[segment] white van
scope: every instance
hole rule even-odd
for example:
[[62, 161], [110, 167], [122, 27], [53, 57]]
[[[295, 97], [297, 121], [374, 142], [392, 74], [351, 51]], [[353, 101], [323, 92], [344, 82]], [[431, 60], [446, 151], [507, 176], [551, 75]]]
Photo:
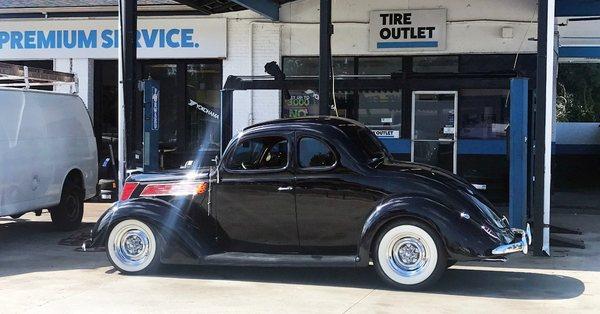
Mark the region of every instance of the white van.
[[96, 142], [93, 132], [91, 120], [81, 99], [75, 95], [46, 91], [6, 88], [0, 87], [0, 216], [10, 216], [17, 218], [28, 211], [40, 213], [42, 209], [48, 209], [54, 224], [61, 230], [74, 230], [80, 225], [83, 214], [83, 202], [96, 194], [98, 164]]

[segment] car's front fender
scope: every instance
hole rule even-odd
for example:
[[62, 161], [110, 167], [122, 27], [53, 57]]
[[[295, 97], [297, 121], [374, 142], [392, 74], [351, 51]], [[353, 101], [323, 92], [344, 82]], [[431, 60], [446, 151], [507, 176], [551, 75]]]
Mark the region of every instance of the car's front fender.
[[358, 246], [359, 265], [363, 266], [368, 264], [373, 246], [379, 231], [387, 224], [398, 219], [412, 219], [425, 223], [437, 232], [443, 242], [449, 259], [457, 260], [469, 260], [485, 258], [491, 254], [491, 250], [502, 242], [493, 238], [483, 232], [480, 225], [468, 218], [461, 216], [461, 212], [452, 209], [437, 201], [421, 196], [395, 196], [386, 199], [370, 213], [362, 229]]
[[173, 255], [164, 253], [173, 253], [174, 248], [185, 250], [186, 256], [193, 257], [198, 257], [207, 255], [212, 251], [211, 246], [206, 240], [206, 236], [188, 216], [183, 213], [181, 209], [164, 200], [147, 198], [137, 198], [121, 202], [117, 202], [102, 215], [96, 224], [92, 231], [92, 238], [88, 247], [100, 247], [105, 245], [112, 227], [121, 221], [129, 219], [136, 219], [144, 222], [152, 226], [159, 234], [164, 244], [162, 252], [163, 258]]

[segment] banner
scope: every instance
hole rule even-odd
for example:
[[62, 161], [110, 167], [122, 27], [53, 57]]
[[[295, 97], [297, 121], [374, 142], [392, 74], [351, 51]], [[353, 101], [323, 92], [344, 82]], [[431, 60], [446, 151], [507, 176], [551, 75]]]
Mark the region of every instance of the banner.
[[[0, 59], [44, 59], [73, 58], [116, 59], [120, 42], [117, 19], [74, 19], [72, 20], [7, 21], [0, 22]], [[226, 19], [201, 18], [197, 18], [138, 19], [137, 44], [138, 58], [225, 58], [227, 43], [227, 24]]]

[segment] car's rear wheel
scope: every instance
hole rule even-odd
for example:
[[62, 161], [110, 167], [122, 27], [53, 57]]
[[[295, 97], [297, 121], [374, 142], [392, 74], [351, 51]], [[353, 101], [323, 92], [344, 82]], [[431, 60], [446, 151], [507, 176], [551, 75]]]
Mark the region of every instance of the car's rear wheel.
[[110, 231], [106, 246], [106, 250], [108, 258], [112, 265], [122, 273], [129, 274], [142, 274], [154, 271], [160, 265], [159, 248], [160, 242], [157, 234], [151, 226], [139, 220], [134, 219], [130, 219], [119, 222]]
[[63, 231], [69, 231], [77, 229], [81, 225], [84, 209], [84, 194], [82, 188], [73, 183], [74, 182], [67, 181], [63, 187], [60, 202], [57, 206], [50, 208], [51, 219], [56, 228]]
[[426, 288], [438, 281], [446, 269], [446, 254], [441, 240], [436, 232], [428, 226], [418, 221], [405, 220], [392, 223], [384, 228], [378, 235], [373, 253], [374, 260], [378, 275], [388, 283], [398, 288], [408, 290], [418, 290]]

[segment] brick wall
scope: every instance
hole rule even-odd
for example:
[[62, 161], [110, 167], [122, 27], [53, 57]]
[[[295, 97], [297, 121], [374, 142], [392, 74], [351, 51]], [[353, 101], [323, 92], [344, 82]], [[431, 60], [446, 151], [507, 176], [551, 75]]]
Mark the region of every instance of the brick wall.
[[[274, 61], [280, 62], [281, 57], [280, 48], [280, 25], [272, 23], [242, 19], [228, 19], [228, 39], [227, 58], [223, 62], [224, 83], [228, 75], [265, 75], [264, 66], [267, 62]], [[245, 127], [254, 123], [278, 118], [280, 111], [279, 91], [238, 91], [234, 93], [233, 108], [233, 130], [234, 136]]]

